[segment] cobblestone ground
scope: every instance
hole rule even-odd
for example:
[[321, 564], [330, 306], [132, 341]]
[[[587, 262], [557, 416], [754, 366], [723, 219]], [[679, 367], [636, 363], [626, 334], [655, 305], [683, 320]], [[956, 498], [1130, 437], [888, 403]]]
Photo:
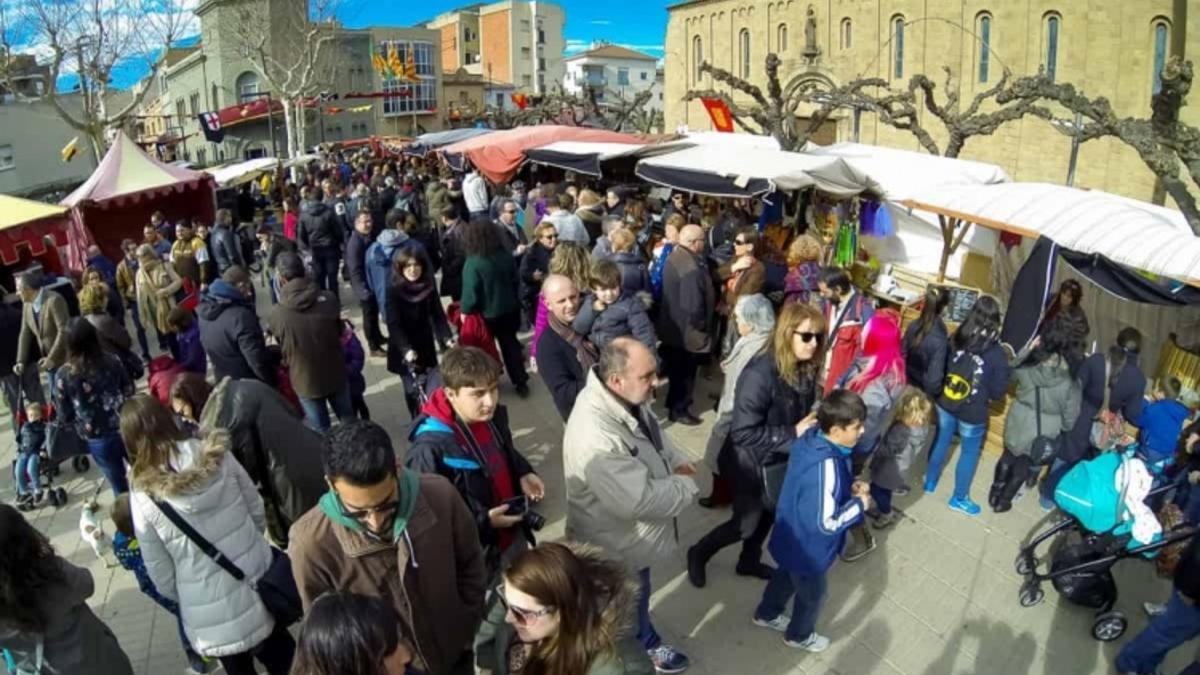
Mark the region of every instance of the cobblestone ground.
[[[1009, 513], [972, 518], [949, 511], [945, 504], [951, 480], [945, 480], [937, 495], [925, 496], [918, 491], [896, 501], [906, 517], [879, 538], [879, 549], [860, 562], [836, 565], [830, 575], [828, 596], [817, 629], [834, 640], [829, 651], [817, 656], [784, 647], [779, 634], [752, 626], [749, 619], [765, 583], [735, 576], [736, 546], [725, 550], [710, 562], [707, 588], [696, 590], [686, 580], [683, 551], [654, 570], [653, 614], [660, 633], [692, 658], [694, 675], [839, 673], [843, 675], [921, 674], [1087, 675], [1111, 672], [1117, 647], [1147, 624], [1140, 602], [1165, 598], [1169, 585], [1155, 578], [1151, 565], [1123, 560], [1115, 569], [1120, 595], [1117, 608], [1129, 617], [1129, 632], [1118, 642], [1104, 645], [1090, 638], [1091, 612], [1063, 601], [1048, 584], [1044, 603], [1026, 610], [1016, 602], [1020, 581], [1012, 566], [1020, 542], [1048, 521], [1033, 495], [1026, 495]], [[99, 561], [78, 535], [79, 503], [99, 490], [106, 523], [111, 498], [96, 467], [79, 476], [66, 464], [60, 482], [70, 493], [69, 505], [57, 510], [47, 507], [31, 514], [37, 526], [49, 535], [59, 553], [93, 572], [96, 590], [89, 603], [116, 634], [139, 675], [177, 674], [186, 669], [173, 618], [138, 591], [134, 578], [119, 567]], [[562, 537], [565, 517], [560, 447], [562, 427], [545, 387], [533, 376], [531, 397], [521, 401], [504, 382], [501, 394], [510, 411], [515, 440], [546, 481], [548, 497], [540, 509], [550, 521], [541, 536], [547, 540]], [[383, 359], [372, 358], [367, 365], [367, 400], [373, 417], [389, 431], [400, 449], [409, 420], [399, 380], [386, 372]], [[666, 426], [668, 434], [694, 459], [700, 460], [713, 416], [710, 406], [720, 381], [701, 377], [697, 387], [697, 408], [707, 408], [702, 427]], [[691, 544], [729, 515], [727, 510], [710, 511], [695, 506], [679, 519], [682, 543]], [[8, 466], [15, 452], [8, 421], [0, 424], [0, 462]], [[986, 457], [980, 467], [973, 493], [981, 502], [995, 462]], [[1177, 673], [1196, 652], [1191, 644], [1169, 658], [1166, 673]], [[14, 499], [11, 471], [0, 479], [0, 499]], [[710, 478], [700, 477], [706, 494]]]

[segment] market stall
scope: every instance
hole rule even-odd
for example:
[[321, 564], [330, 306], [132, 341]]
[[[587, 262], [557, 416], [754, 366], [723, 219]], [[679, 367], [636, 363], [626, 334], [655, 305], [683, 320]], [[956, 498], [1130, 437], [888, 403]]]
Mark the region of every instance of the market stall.
[[85, 264], [87, 247], [94, 243], [99, 244], [106, 255], [115, 260], [120, 258], [120, 241], [125, 238], [141, 240], [141, 231], [154, 211], [162, 211], [168, 220], [196, 217], [211, 221], [214, 214], [214, 181], [208, 174], [166, 164], [146, 155], [125, 133], [118, 133], [112, 145], [92, 175], [78, 188], [59, 203], [69, 209], [67, 266], [73, 271], [80, 271]]
[[641, 159], [665, 154], [692, 147], [694, 143], [684, 140], [659, 143], [632, 144], [604, 142], [560, 141], [526, 151], [528, 161], [555, 167], [582, 175], [597, 177], [610, 174], [627, 167], [631, 168]]
[[812, 188], [835, 197], [847, 197], [865, 192], [881, 194], [881, 188], [873, 179], [838, 157], [822, 157], [778, 150], [746, 147], [733, 152], [717, 143], [697, 146], [643, 159], [637, 164], [636, 175], [646, 181], [686, 192], [719, 197], [736, 198], [757, 197], [776, 190], [787, 191]]
[[0, 286], [11, 291], [14, 287], [12, 273], [35, 263], [50, 271], [61, 271], [61, 261], [58, 248], [67, 245], [67, 208], [60, 206], [0, 194]]
[[219, 188], [232, 188], [255, 179], [267, 172], [274, 172], [280, 164], [278, 159], [270, 157], [261, 157], [205, 170], [214, 180]]
[[497, 131], [444, 146], [436, 151], [454, 171], [464, 171], [468, 163], [493, 184], [503, 184], [510, 180], [525, 162], [527, 151], [561, 141], [581, 141], [613, 143], [631, 145], [642, 145], [645, 141], [637, 136], [605, 130], [555, 125], [537, 125]]
[[403, 154], [422, 157], [444, 146], [492, 133], [496, 130], [488, 128], [470, 127], [423, 134], [416, 137], [410, 145], [403, 150]]

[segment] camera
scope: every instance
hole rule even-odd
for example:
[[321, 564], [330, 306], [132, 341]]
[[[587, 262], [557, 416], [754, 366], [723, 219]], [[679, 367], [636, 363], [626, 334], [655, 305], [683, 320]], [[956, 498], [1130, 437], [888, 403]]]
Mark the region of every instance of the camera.
[[532, 510], [527, 510], [523, 515], [522, 522], [532, 530], [535, 531], [540, 531], [546, 523], [546, 520], [544, 516]]
[[506, 515], [517, 516], [521, 516], [523, 524], [534, 531], [540, 531], [546, 523], [545, 517], [537, 513], [530, 508], [528, 497], [522, 496], [505, 501], [504, 504], [508, 506]]

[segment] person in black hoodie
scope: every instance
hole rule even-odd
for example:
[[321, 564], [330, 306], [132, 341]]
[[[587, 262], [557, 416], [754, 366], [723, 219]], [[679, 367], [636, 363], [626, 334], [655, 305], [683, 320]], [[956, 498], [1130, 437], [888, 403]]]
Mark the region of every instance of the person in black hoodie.
[[231, 267], [235, 266], [245, 267], [241, 246], [232, 224], [232, 213], [227, 209], [218, 209], [216, 216], [216, 221], [211, 233], [211, 254], [217, 268], [217, 273], [222, 275]]
[[489, 576], [494, 578], [503, 563], [535, 543], [529, 518], [524, 515], [507, 515], [515, 498], [525, 497], [524, 510], [544, 497], [546, 488], [529, 463], [514, 445], [505, 407], [499, 404], [498, 385], [500, 365], [483, 351], [473, 347], [457, 347], [445, 352], [442, 368], [444, 386], [434, 391], [413, 425], [405, 466], [413, 471], [441, 475], [453, 484], [465, 501], [474, 517]]
[[438, 366], [436, 341], [446, 345], [451, 342], [451, 332], [431, 275], [425, 273], [422, 257], [410, 249], [400, 249], [393, 258], [393, 273], [386, 294], [386, 311], [389, 333], [388, 337], [387, 366], [389, 372], [401, 375], [405, 388], [406, 401], [412, 419], [417, 417], [419, 406], [415, 377], [419, 372], [428, 372]]
[[935, 401], [942, 391], [949, 340], [948, 332], [942, 314], [949, 302], [949, 295], [945, 288], [931, 285], [927, 289], [919, 318], [908, 326], [904, 334], [902, 345], [905, 360], [907, 381], [918, 388]]
[[345, 264], [353, 292], [359, 303], [362, 310], [364, 332], [367, 339], [368, 348], [372, 356], [382, 356], [385, 342], [379, 325], [379, 307], [376, 298], [369, 285], [366, 274], [366, 253], [373, 240], [372, 233], [372, 221], [369, 212], [364, 211], [357, 216], [354, 223], [354, 229], [347, 242], [345, 250]]
[[273, 387], [276, 382], [276, 365], [266, 347], [262, 327], [256, 314], [253, 302], [253, 288], [249, 275], [241, 268], [235, 267], [228, 270], [222, 278], [213, 282], [202, 295], [196, 313], [199, 320], [200, 341], [210, 361], [217, 381], [227, 376], [237, 379], [258, 379]]
[[311, 188], [305, 187], [301, 192], [301, 212], [297, 238], [302, 248], [311, 253], [313, 277], [319, 289], [328, 291], [338, 298], [338, 283], [337, 276], [341, 255], [341, 249], [343, 238], [343, 229], [334, 211], [325, 203], [314, 199]]
[[937, 399], [938, 433], [930, 454], [924, 488], [927, 493], [935, 491], [943, 468], [948, 458], [950, 445], [956, 432], [960, 437], [959, 457], [955, 473], [955, 488], [949, 503], [950, 508], [972, 516], [978, 515], [981, 509], [970, 497], [969, 493], [986, 435], [989, 403], [1005, 397], [1012, 371], [1008, 355], [998, 340], [1001, 323], [1001, 311], [997, 300], [983, 294], [954, 334], [950, 346], [943, 387]]
[[465, 223], [459, 217], [460, 208], [453, 205], [448, 205], [442, 209], [440, 216], [443, 227], [441, 237], [440, 247], [442, 252], [443, 262], [442, 279], [440, 289], [440, 295], [450, 297], [452, 301], [456, 302], [460, 301], [462, 290], [462, 272], [466, 257], [463, 245], [462, 234]]

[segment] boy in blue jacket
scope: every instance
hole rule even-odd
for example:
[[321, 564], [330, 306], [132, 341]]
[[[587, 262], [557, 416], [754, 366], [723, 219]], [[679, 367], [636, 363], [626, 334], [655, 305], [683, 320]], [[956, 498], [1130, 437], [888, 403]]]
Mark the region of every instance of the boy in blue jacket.
[[1189, 416], [1189, 409], [1178, 400], [1182, 386], [1180, 380], [1174, 377], [1166, 377], [1160, 381], [1152, 402], [1143, 407], [1141, 415], [1133, 423], [1140, 428], [1139, 447], [1153, 473], [1158, 474], [1173, 460], [1179, 436]]
[[[787, 470], [777, 506], [775, 524], [768, 548], [778, 567], [766, 587], [753, 619], [753, 624], [785, 633], [784, 644], [817, 654], [828, 648], [830, 640], [815, 632], [815, 623], [826, 589], [826, 573], [844, 547], [848, 530], [861, 521], [870, 504], [868, 483], [854, 480], [851, 470], [851, 451], [862, 435], [867, 411], [861, 397], [848, 390], [835, 390], [822, 401], [817, 412], [817, 428], [808, 430], [792, 444]], [[784, 612], [789, 596], [794, 596], [791, 617], [785, 617]]]

